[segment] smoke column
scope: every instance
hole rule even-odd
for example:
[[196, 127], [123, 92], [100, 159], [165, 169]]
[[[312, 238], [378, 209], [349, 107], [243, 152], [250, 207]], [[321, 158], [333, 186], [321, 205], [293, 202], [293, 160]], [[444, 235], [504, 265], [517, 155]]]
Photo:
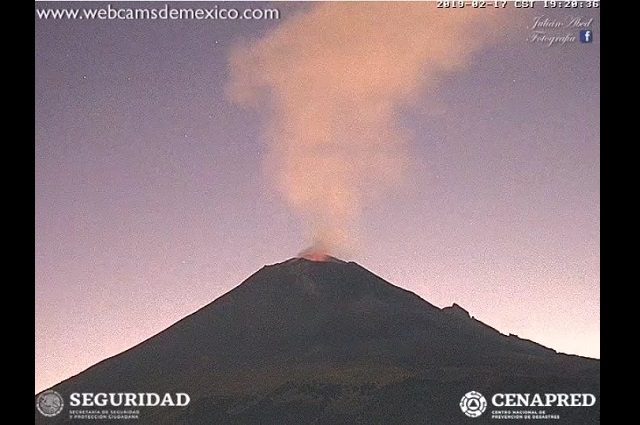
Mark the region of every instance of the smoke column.
[[267, 176], [286, 200], [309, 224], [315, 246], [319, 251], [332, 252], [349, 246], [353, 239], [350, 229], [356, 228], [363, 206], [400, 184], [406, 176], [411, 161], [410, 138], [397, 121], [397, 106], [409, 105], [427, 91], [434, 88], [444, 76], [468, 65], [473, 54], [499, 37], [506, 12], [497, 10], [437, 9], [432, 2], [356, 3], [328, 2], [314, 5], [289, 19], [257, 41], [236, 46], [230, 56], [230, 80], [227, 93], [232, 102], [259, 110], [264, 120], [263, 136], [269, 148], [264, 167]]

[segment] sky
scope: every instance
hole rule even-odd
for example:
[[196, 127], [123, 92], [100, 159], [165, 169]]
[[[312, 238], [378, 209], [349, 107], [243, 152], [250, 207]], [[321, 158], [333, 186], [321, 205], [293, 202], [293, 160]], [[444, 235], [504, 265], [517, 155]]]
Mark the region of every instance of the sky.
[[[457, 302], [473, 316], [504, 333], [530, 339], [564, 353], [600, 358], [600, 121], [600, 78], [599, 9], [554, 10], [541, 8], [470, 11], [437, 9], [435, 2], [411, 5], [370, 3], [167, 3], [181, 8], [278, 8], [279, 20], [100, 20], [46, 19], [35, 17], [35, 392], [39, 392], [150, 337], [226, 293], [264, 265], [281, 262], [316, 244], [343, 259], [357, 262], [392, 283], [409, 290], [440, 308]], [[98, 9], [106, 2], [36, 3], [35, 8]], [[567, 28], [574, 17], [587, 24], [593, 42], [580, 43], [579, 28]], [[162, 8], [166, 3], [112, 3], [113, 7]], [[532, 28], [538, 18], [562, 23], [565, 27]], [[537, 30], [549, 37], [573, 36], [550, 44]]]

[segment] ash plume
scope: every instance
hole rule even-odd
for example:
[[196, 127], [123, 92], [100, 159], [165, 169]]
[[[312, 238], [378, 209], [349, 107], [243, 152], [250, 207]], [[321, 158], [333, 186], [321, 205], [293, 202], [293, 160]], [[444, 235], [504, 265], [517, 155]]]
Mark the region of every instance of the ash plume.
[[355, 240], [351, 230], [355, 228], [364, 206], [401, 184], [406, 177], [411, 163], [410, 137], [398, 120], [398, 106], [408, 105], [439, 84], [443, 76], [467, 66], [473, 54], [497, 39], [506, 16], [503, 10], [439, 10], [430, 2], [354, 3], [327, 2], [315, 5], [290, 18], [259, 40], [238, 45], [232, 51], [229, 64], [231, 77], [227, 88], [230, 101], [260, 111], [264, 121], [263, 136], [269, 147], [264, 163], [264, 172], [291, 207], [308, 222], [314, 246], [326, 251], [348, 246]]

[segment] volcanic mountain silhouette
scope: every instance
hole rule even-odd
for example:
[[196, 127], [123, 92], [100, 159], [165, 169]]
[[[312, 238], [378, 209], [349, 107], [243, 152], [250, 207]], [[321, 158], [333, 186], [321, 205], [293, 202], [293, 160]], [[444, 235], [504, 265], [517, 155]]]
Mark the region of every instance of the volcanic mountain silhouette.
[[359, 265], [330, 257], [327, 262], [296, 258], [260, 269], [238, 286], [201, 309], [140, 344], [52, 387], [65, 398], [65, 410], [51, 419], [36, 413], [36, 423], [69, 423], [68, 402], [71, 393], [127, 392], [188, 393], [192, 402], [186, 407], [140, 407], [140, 419], [134, 423], [167, 424], [447, 424], [482, 423], [490, 418], [491, 404], [480, 418], [465, 417], [459, 406], [462, 395], [475, 390], [489, 398], [496, 393], [592, 393], [598, 401], [594, 407], [529, 407], [561, 415], [561, 423], [599, 423], [600, 360], [566, 355], [513, 335], [507, 336], [473, 318], [459, 305], [439, 309], [413, 293], [389, 283]]

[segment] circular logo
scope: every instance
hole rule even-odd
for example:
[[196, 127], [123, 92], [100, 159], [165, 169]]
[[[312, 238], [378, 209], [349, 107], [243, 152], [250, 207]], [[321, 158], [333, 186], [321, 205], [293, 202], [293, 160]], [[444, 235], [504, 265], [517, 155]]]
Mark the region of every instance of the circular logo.
[[460, 407], [463, 412], [466, 415], [474, 418], [479, 416], [486, 410], [487, 404], [487, 400], [479, 393], [475, 391], [471, 391], [463, 396], [460, 402]]
[[64, 401], [62, 397], [58, 392], [51, 390], [47, 390], [38, 395], [36, 402], [36, 406], [39, 412], [43, 415], [47, 417], [51, 417], [55, 416], [61, 412], [64, 405]]

